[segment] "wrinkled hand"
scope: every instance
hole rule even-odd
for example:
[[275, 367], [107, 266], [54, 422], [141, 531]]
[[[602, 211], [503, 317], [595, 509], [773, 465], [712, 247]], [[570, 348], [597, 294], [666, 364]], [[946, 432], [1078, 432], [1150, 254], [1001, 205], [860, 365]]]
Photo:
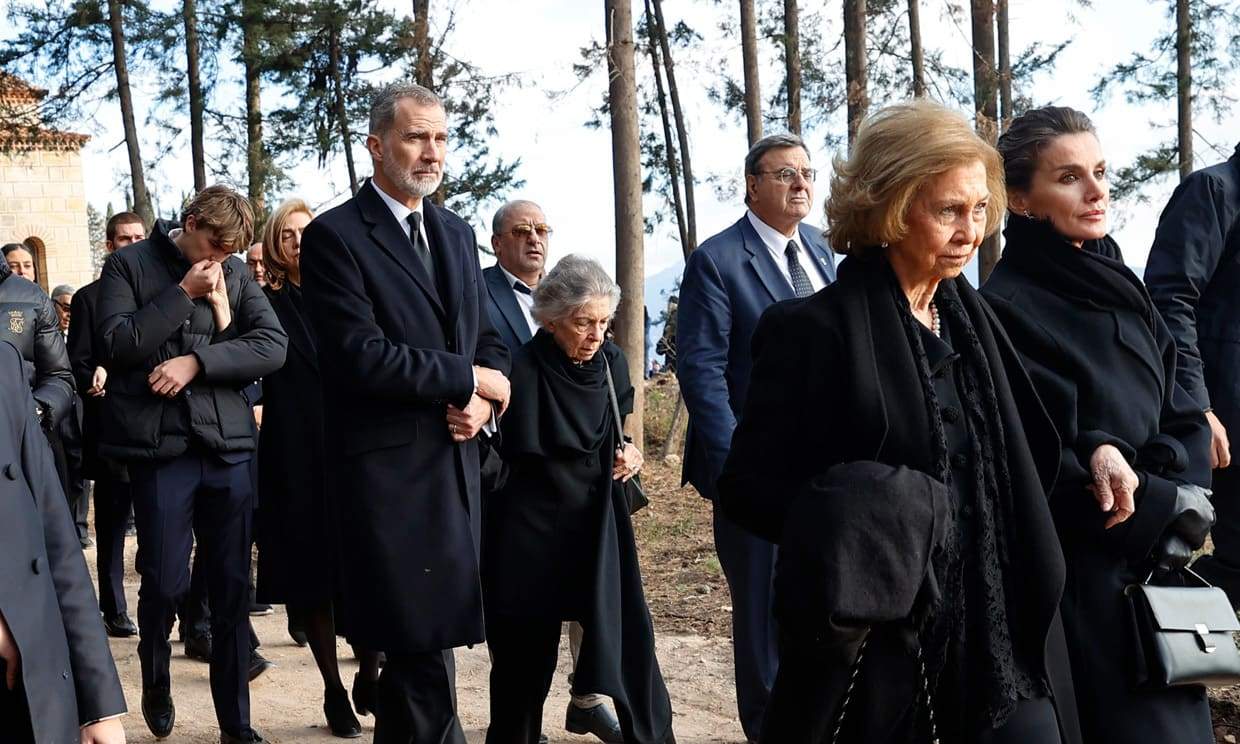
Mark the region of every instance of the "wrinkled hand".
[[510, 401], [511, 390], [508, 378], [498, 371], [490, 368], [475, 366], [474, 370], [477, 377], [477, 386], [476, 395], [499, 404], [500, 408], [499, 414], [502, 415], [506, 410]]
[[1211, 449], [1211, 459], [1212, 467], [1218, 469], [1227, 468], [1231, 462], [1229, 438], [1226, 429], [1213, 411], [1207, 411], [1205, 415], [1210, 427], [1212, 436]]
[[1109, 444], [1105, 444], [1098, 447], [1090, 458], [1090, 469], [1093, 479], [1090, 489], [1094, 494], [1102, 511], [1112, 513], [1103, 527], [1108, 529], [1129, 519], [1135, 511], [1135, 492], [1139, 484], [1139, 478], [1117, 448]]
[[4, 616], [0, 613], [0, 658], [5, 664], [5, 681], [6, 689], [13, 690], [16, 685], [21, 670], [21, 656]]
[[1177, 536], [1187, 543], [1191, 549], [1198, 549], [1202, 547], [1209, 532], [1216, 520], [1215, 510], [1210, 500], [1213, 491], [1194, 484], [1178, 486], [1174, 509], [1174, 517], [1167, 531]]
[[124, 729], [120, 719], [113, 718], [83, 727], [80, 734], [80, 744], [125, 744], [126, 740]]
[[101, 366], [96, 368], [93, 374], [91, 387], [87, 391], [88, 396], [101, 397], [106, 394], [105, 387], [107, 379], [107, 370]]
[[626, 482], [636, 475], [644, 464], [644, 458], [641, 452], [631, 443], [626, 442], [622, 448], [617, 450], [615, 461], [613, 467], [613, 478]]
[[447, 422], [450, 435], [454, 442], [461, 443], [469, 440], [476, 436], [481, 428], [490, 420], [492, 412], [491, 402], [475, 393], [463, 411], [450, 404], [447, 408]]
[[191, 354], [176, 357], [160, 364], [148, 375], [148, 381], [151, 391], [157, 395], [168, 397], [174, 397], [197, 376], [201, 368], [197, 357]]
[[188, 296], [192, 299], [196, 299], [206, 296], [212, 292], [217, 282], [222, 275], [222, 268], [220, 264], [207, 258], [192, 265], [179, 284]]

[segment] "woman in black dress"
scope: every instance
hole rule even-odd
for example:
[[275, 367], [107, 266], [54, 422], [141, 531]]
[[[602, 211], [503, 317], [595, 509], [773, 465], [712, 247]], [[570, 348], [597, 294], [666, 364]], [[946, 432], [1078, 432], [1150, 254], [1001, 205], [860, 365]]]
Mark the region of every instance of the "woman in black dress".
[[1185, 687], [1152, 691], [1135, 691], [1129, 669], [1133, 644], [1124, 587], [1143, 580], [1160, 560], [1166, 568], [1183, 564], [1204, 539], [1214, 514], [1202, 486], [1210, 485], [1210, 431], [1202, 410], [1175, 381], [1175, 343], [1138, 278], [1124, 265], [1118, 245], [1106, 234], [1109, 193], [1102, 149], [1087, 116], [1071, 108], [1045, 107], [1019, 116], [998, 142], [1004, 160], [1010, 209], [1004, 254], [983, 290], [1019, 352], [1063, 444], [1059, 474], [1050, 498], [1067, 563], [1067, 581], [1062, 607], [1085, 738], [1090, 742], [1208, 744], [1214, 740], [1204, 687]]
[[353, 738], [361, 735], [360, 725], [354, 716], [338, 669], [333, 603], [336, 579], [333, 521], [325, 498], [323, 469], [324, 453], [320, 379], [314, 339], [305, 321], [299, 267], [301, 233], [313, 217], [309, 207], [298, 198], [283, 202], [269, 218], [263, 234], [263, 253], [268, 283], [264, 290], [289, 338], [289, 351], [284, 367], [263, 379], [263, 414], [259, 445], [259, 538], [257, 595], [260, 602], [286, 604], [291, 624], [303, 630], [325, 683], [324, 710], [331, 732], [338, 737]]
[[755, 360], [750, 390], [719, 485], [723, 507], [735, 522], [779, 546], [774, 596], [781, 637], [779, 665], [761, 736], [762, 744], [924, 744], [1066, 744], [1079, 741], [1066, 649], [1057, 610], [1063, 586], [1063, 563], [1044, 491], [1055, 475], [1056, 438], [998, 322], [961, 273], [987, 234], [997, 230], [1004, 203], [1001, 160], [958, 113], [924, 100], [884, 108], [863, 122], [848, 160], [837, 159], [827, 206], [828, 237], [835, 251], [847, 254], [836, 282], [809, 298], [777, 304], [764, 314], [752, 340]]
[[642, 455], [617, 427], [607, 383], [609, 370], [622, 416], [632, 411], [634, 393], [623, 352], [604, 337], [621, 292], [596, 261], [572, 255], [563, 258], [535, 289], [533, 314], [542, 329], [514, 356], [511, 379], [513, 400], [501, 423], [501, 453], [510, 469], [505, 486], [488, 498], [483, 546], [483, 574], [488, 646], [492, 654], [490, 744], [537, 744], [541, 728], [543, 704], [555, 670], [562, 621], [577, 620], [585, 631], [575, 671], [574, 687], [613, 697], [625, 742], [632, 744], [670, 744], [674, 742], [670, 701], [655, 655], [653, 624], [645, 602], [634, 537], [623, 484], [641, 469]]

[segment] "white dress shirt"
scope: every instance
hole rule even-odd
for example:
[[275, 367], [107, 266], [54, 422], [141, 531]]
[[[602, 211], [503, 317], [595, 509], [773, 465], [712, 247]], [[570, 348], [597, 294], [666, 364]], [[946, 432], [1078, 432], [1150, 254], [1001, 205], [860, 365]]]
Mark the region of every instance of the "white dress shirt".
[[426, 231], [423, 207], [423, 200], [419, 200], [417, 208], [411, 210], [404, 203], [387, 194], [372, 178], [371, 183], [380, 197], [389, 208], [406, 238], [410, 238], [411, 227], [408, 221], [409, 214], [416, 212], [420, 215], [419, 230], [425, 245], [429, 248], [429, 242]]
[[792, 237], [786, 236], [764, 222], [751, 210], [747, 210], [747, 217], [788, 283], [789, 287], [793, 287], [787, 256], [785, 252], [789, 241], [797, 245], [797, 258], [810, 282], [814, 292], [823, 289], [826, 285], [818, 259], [808, 251], [802, 243], [799, 228]]
[[532, 316], [533, 301], [532, 294], [516, 290], [514, 285], [518, 284], [528, 287], [526, 283], [519, 279], [509, 272], [501, 265], [497, 264], [504, 275], [528, 326], [531, 336], [537, 333], [539, 326]]

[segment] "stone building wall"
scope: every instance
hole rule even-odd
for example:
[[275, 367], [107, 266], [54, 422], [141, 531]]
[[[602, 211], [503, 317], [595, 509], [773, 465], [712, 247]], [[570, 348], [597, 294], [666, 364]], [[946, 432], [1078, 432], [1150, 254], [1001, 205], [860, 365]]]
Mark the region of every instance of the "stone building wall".
[[29, 242], [42, 254], [38, 257], [40, 282], [46, 291], [60, 284], [69, 284], [77, 288], [95, 279], [91, 258], [81, 157], [76, 148], [69, 149], [27, 150], [0, 154], [0, 242]]

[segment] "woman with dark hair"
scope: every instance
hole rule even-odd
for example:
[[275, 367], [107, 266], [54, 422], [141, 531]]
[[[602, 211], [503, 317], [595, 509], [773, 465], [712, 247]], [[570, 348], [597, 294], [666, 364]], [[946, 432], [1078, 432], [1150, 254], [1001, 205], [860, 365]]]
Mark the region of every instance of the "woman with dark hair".
[[806, 299], [777, 304], [765, 312], [755, 333], [753, 379], [719, 485], [724, 509], [732, 520], [780, 547], [775, 580], [775, 612], [781, 632], [780, 663], [761, 735], [762, 744], [924, 744], [1068, 744], [1079, 740], [1067, 654], [1057, 610], [1063, 586], [1063, 564], [1045, 494], [1055, 472], [1056, 438], [1015, 353], [988, 307], [961, 274], [986, 236], [997, 229], [1005, 204], [1000, 157], [958, 113], [923, 99], [883, 109], [863, 122], [848, 160], [837, 158], [826, 210], [830, 244], [847, 255], [835, 283]]
[[1062, 605], [1084, 736], [1091, 742], [1206, 744], [1214, 741], [1205, 691], [1199, 686], [1137, 692], [1129, 672], [1134, 645], [1123, 589], [1146, 578], [1157, 566], [1162, 574], [1186, 564], [1193, 549], [1200, 548], [1215, 517], [1204, 487], [1210, 483], [1210, 431], [1202, 411], [1175, 381], [1175, 343], [1138, 278], [1125, 266], [1118, 246], [1106, 231], [1109, 196], [1106, 165], [1094, 128], [1087, 116], [1067, 107], [1044, 107], [1019, 116], [997, 143], [1004, 160], [1009, 207], [1004, 254], [982, 292], [1004, 325], [1058, 431], [1061, 445], [1059, 472], [1050, 499], [1067, 564], [1067, 582]]
[[4, 261], [8, 266], [13, 275], [22, 277], [32, 282], [38, 282], [34, 248], [24, 243], [9, 243], [0, 248], [0, 253], [3, 253]]

